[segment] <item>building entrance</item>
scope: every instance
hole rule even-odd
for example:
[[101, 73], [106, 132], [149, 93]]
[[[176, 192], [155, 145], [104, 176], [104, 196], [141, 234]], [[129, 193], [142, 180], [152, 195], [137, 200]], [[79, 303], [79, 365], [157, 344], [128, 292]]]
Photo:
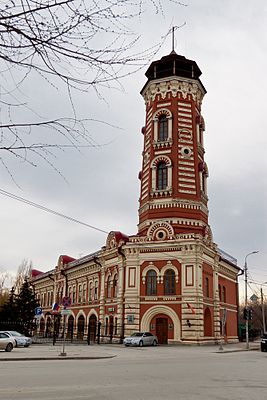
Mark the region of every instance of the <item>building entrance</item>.
[[168, 319], [166, 318], [156, 318], [156, 334], [158, 338], [158, 343], [161, 344], [167, 344], [168, 342]]

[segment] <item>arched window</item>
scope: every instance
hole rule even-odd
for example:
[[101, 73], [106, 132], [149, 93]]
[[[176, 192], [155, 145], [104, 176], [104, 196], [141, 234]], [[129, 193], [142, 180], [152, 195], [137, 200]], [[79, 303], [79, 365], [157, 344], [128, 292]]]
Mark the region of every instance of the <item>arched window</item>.
[[110, 298], [111, 298], [111, 278], [109, 275], [107, 282], [107, 297]]
[[165, 141], [168, 139], [168, 120], [165, 114], [164, 114], [159, 117], [159, 128], [158, 139], [160, 142]]
[[114, 298], [117, 297], [117, 292], [118, 286], [117, 288], [118, 282], [118, 276], [117, 273], [114, 277], [113, 284], [113, 296]]
[[165, 190], [167, 187], [168, 177], [167, 166], [165, 162], [160, 162], [157, 166], [157, 190]]
[[167, 295], [174, 295], [175, 293], [175, 272], [171, 269], [170, 269], [166, 271], [164, 275], [164, 294]]
[[154, 270], [150, 270], [147, 272], [146, 279], [146, 295], [150, 296], [153, 295], [157, 295], [157, 275], [155, 271]]

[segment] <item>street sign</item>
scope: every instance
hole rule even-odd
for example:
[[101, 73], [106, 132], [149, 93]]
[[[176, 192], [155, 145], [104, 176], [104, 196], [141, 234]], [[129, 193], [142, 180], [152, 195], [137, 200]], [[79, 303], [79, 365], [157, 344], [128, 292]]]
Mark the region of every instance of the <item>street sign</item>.
[[42, 315], [43, 311], [41, 307], [36, 307], [35, 310], [35, 316], [38, 316]]
[[69, 309], [65, 309], [61, 310], [61, 315], [64, 315], [62, 316], [66, 315], [70, 315], [71, 314], [71, 310]]
[[64, 296], [62, 300], [62, 305], [65, 307], [70, 307], [71, 305], [71, 298], [67, 296]]

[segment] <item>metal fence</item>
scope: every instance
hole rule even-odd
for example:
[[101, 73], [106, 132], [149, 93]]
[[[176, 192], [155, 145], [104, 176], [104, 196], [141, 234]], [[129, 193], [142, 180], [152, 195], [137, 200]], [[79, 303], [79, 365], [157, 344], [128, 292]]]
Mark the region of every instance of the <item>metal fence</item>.
[[95, 323], [86, 325], [82, 324], [67, 323], [61, 318], [53, 318], [47, 323], [40, 323], [40, 321], [33, 321], [30, 326], [22, 323], [14, 322], [0, 322], [0, 330], [15, 330], [25, 335], [32, 337], [34, 343], [43, 344], [47, 343], [56, 344], [64, 341], [75, 344], [85, 344], [89, 345], [91, 344], [114, 343], [122, 343], [124, 334], [124, 330], [122, 326], [117, 325], [115, 326], [110, 324], [106, 325], [95, 321]]

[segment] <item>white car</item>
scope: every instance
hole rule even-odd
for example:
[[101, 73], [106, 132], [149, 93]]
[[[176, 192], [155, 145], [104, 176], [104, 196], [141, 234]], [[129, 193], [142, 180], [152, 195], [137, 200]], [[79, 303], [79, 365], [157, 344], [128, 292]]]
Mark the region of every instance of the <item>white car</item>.
[[130, 337], [126, 337], [123, 342], [125, 346], [140, 346], [140, 347], [148, 345], [156, 346], [158, 343], [158, 337], [149, 332], [134, 332]]
[[8, 352], [12, 351], [15, 346], [15, 342], [13, 338], [12, 338], [4, 332], [0, 331], [0, 349], [2, 349]]
[[23, 335], [16, 331], [4, 331], [8, 336], [14, 339], [15, 343], [15, 347], [29, 347], [32, 343], [32, 339]]

